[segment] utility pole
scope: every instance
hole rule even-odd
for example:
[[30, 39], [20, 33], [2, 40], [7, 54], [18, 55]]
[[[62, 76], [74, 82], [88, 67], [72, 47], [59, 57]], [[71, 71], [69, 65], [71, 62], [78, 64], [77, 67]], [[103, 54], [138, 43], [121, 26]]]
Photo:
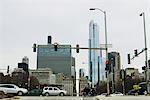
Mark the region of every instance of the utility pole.
[[147, 88], [147, 92], [150, 93], [149, 79], [150, 75], [149, 77], [149, 71], [148, 60], [147, 53], [148, 55], [147, 50], [147, 42], [146, 35], [146, 31], [145, 18], [145, 13], [143, 12], [139, 15], [142, 16], [143, 16], [143, 20], [144, 30], [144, 36], [145, 50], [145, 62], [146, 70], [146, 74], [147, 78], [146, 76]]

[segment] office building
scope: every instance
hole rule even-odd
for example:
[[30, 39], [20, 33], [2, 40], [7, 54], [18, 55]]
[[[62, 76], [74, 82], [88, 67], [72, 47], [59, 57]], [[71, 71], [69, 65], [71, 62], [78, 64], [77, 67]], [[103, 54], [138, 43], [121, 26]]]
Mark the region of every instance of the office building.
[[[93, 50], [89, 50], [89, 78], [92, 83], [93, 88], [95, 84], [96, 85], [98, 81], [98, 62], [100, 66], [101, 65], [100, 62], [99, 57], [100, 59], [100, 50], [95, 50], [91, 49]], [[97, 24], [98, 23], [96, 23], [92, 20], [91, 22], [90, 20], [89, 29], [89, 48], [98, 48], [100, 47], [99, 40], [99, 28]]]
[[74, 60], [71, 53], [71, 45], [61, 45], [57, 44], [57, 51], [56, 49], [54, 45], [55, 44], [51, 44], [51, 37], [48, 37], [48, 44], [46, 45], [38, 45], [37, 48], [37, 69], [42, 68], [51, 68], [55, 74], [60, 73], [64, 73], [65, 76], [71, 77], [71, 76], [73, 72], [71, 72], [73, 68], [71, 67], [74, 66], [73, 62]]
[[108, 60], [110, 68], [111, 74], [113, 71], [114, 77], [114, 81], [117, 82], [118, 82], [119, 79], [120, 81], [120, 72], [121, 68], [120, 59], [120, 54], [117, 52], [111, 52], [109, 53], [108, 54]]
[[84, 76], [84, 69], [80, 68], [82, 69], [79, 69], [79, 78], [83, 78]]
[[112, 93], [119, 90], [120, 78], [120, 72], [121, 68], [119, 67], [121, 67], [120, 60], [120, 54], [117, 52], [110, 52], [109, 54], [108, 52], [108, 57], [109, 71], [110, 72], [109, 77], [110, 82], [112, 82]]

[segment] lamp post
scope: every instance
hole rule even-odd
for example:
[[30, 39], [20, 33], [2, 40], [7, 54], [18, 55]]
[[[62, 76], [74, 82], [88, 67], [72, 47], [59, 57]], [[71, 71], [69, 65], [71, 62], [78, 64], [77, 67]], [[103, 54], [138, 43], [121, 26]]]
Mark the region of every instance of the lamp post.
[[[108, 62], [108, 54], [107, 41], [107, 31], [106, 18], [106, 11], [104, 11], [98, 8], [91, 8], [88, 10], [97, 10], [103, 13], [104, 15], [105, 29], [105, 41], [106, 55], [106, 62]], [[109, 85], [109, 80], [108, 76], [109, 72], [107, 71], [106, 70], [107, 76], [107, 94], [110, 94]]]
[[147, 78], [146, 76], [147, 86], [147, 92], [150, 93], [149, 80], [149, 69], [148, 62], [147, 49], [147, 42], [146, 35], [146, 31], [145, 18], [145, 13], [143, 12], [139, 15], [142, 16], [143, 16], [143, 20], [144, 30], [144, 35], [145, 49], [145, 63], [147, 75], [146, 74]]

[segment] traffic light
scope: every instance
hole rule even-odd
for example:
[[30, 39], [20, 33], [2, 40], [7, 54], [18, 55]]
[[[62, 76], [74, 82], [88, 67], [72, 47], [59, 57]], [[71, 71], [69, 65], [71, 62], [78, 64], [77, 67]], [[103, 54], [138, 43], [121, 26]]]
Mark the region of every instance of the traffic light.
[[138, 49], [134, 50], [135, 57], [139, 55], [138, 54], [137, 50]]
[[128, 54], [128, 64], [131, 64], [130, 59], [130, 54]]
[[77, 44], [76, 47], [76, 52], [79, 53], [79, 44]]
[[106, 66], [105, 70], [108, 71], [110, 70], [108, 60], [106, 60]]
[[10, 67], [8, 65], [7, 70], [7, 74], [9, 74]]
[[36, 52], [36, 44], [33, 44], [33, 52]]
[[143, 65], [142, 70], [146, 70], [146, 67], [144, 66]]
[[58, 44], [54, 44], [54, 49], [56, 52], [58, 48]]

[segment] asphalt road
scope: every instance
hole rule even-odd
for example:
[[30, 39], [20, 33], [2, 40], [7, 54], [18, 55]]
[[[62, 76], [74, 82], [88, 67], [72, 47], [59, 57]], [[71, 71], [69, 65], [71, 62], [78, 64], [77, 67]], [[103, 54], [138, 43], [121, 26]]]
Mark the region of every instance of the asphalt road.
[[[64, 97], [56, 96], [47, 96], [49, 97], [43, 96], [19, 96], [21, 97], [18, 96], [16, 97], [11, 98], [11, 100], [95, 100], [94, 97], [83, 97], [69, 96], [62, 96]], [[6, 99], [2, 99], [5, 100], [10, 100], [10, 98], [4, 98]]]
[[150, 100], [150, 96], [123, 96], [109, 97], [102, 96], [90, 97], [77, 97], [73, 96], [75, 97], [69, 96], [64, 97], [66, 96], [62, 97], [58, 96], [48, 96], [50, 97], [42, 96], [21, 96], [19, 97], [14, 97], [10, 99], [11, 98], [6, 98], [2, 100]]

